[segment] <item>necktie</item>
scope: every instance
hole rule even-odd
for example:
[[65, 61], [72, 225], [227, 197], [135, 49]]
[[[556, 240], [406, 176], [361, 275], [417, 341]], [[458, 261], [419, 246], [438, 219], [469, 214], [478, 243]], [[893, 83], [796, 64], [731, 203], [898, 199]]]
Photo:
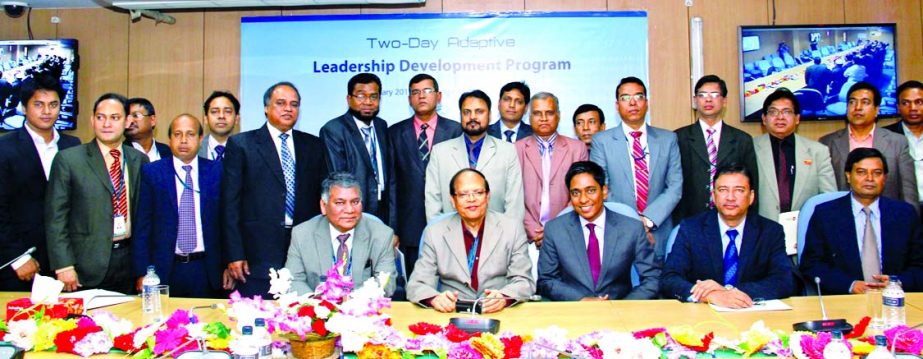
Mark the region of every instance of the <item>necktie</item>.
[[340, 242], [337, 251], [337, 264], [342, 264], [347, 262], [349, 255], [349, 251], [347, 247], [346, 242], [350, 235], [349, 233], [339, 234], [336, 238]]
[[[708, 153], [709, 167], [709, 190], [713, 189], [713, 183], [717, 168], [717, 155], [718, 149], [714, 137], [716, 130], [712, 128], [709, 128], [705, 131], [707, 132], [706, 145]], [[713, 207], [713, 200], [712, 196], [709, 196], [709, 203], [706, 205], [710, 208]]]
[[735, 229], [731, 229], [726, 232], [729, 239], [729, 243], [724, 254], [724, 284], [729, 285], [736, 286], [738, 279], [737, 272], [738, 274], [738, 254], [735, 240], [738, 235], [738, 231]]
[[505, 132], [504, 130], [505, 139], [507, 142], [512, 143], [514, 142], [512, 138], [514, 131], [510, 130], [506, 130]]
[[111, 149], [109, 152], [114, 159], [109, 171], [110, 178], [112, 182], [114, 190], [112, 198], [113, 217], [120, 216], [127, 217], [127, 196], [123, 180], [124, 180], [121, 164], [120, 151], [117, 149]]
[[469, 167], [473, 169], [477, 168], [477, 159], [474, 152], [476, 147], [474, 143], [472, 143], [468, 152]]
[[556, 138], [555, 134], [547, 142], [537, 136], [542, 163], [542, 188], [540, 206], [540, 222], [543, 226], [547, 221], [551, 219], [550, 196], [550, 188], [551, 166], [553, 150], [553, 142]]
[[648, 181], [649, 176], [648, 171], [648, 165], [645, 159], [646, 155], [641, 145], [640, 137], [642, 136], [642, 132], [638, 131], [634, 131], [630, 133], [634, 139], [632, 149], [632, 156], [634, 164], [634, 172], [636, 192], [636, 207], [639, 212], [643, 212], [646, 208], [648, 196]]
[[428, 138], [426, 130], [430, 127], [425, 123], [421, 125], [421, 131], [419, 136], [417, 140], [418, 148], [420, 154], [420, 158], [424, 165], [425, 166], [428, 162], [430, 151], [428, 143]]
[[290, 152], [287, 143], [288, 134], [283, 133], [279, 135], [280, 139], [280, 144], [283, 174], [286, 186], [285, 207], [285, 215], [294, 219], [295, 195], [295, 161]]
[[781, 212], [786, 212], [790, 211], [791, 207], [790, 171], [785, 152], [783, 148], [784, 144], [781, 142], [779, 143], [778, 162], [779, 166], [777, 176], [777, 183], [779, 191], [780, 208]]
[[225, 150], [225, 146], [223, 145], [217, 145], [214, 150], [215, 152], [215, 156], [214, 160], [219, 161], [221, 161], [223, 158]]
[[369, 153], [370, 159], [373, 175], [376, 181], [379, 185], [377, 189], [379, 194], [378, 198], [380, 199], [380, 185], [382, 181], [379, 180], [379, 169], [377, 159], [377, 144], [373, 135], [372, 132], [373, 127], [362, 127], [360, 129], [363, 135], [365, 143]]
[[595, 233], [595, 224], [589, 223], [585, 225], [589, 230], [589, 236], [587, 248], [587, 255], [590, 269], [594, 285], [598, 283], [598, 279], [601, 268], [601, 259], [598, 239]]
[[879, 255], [876, 237], [871, 219], [871, 210], [867, 207], [863, 208], [863, 210], [866, 215], [866, 219], [861, 260], [864, 281], [869, 282], [875, 282], [875, 279], [871, 276], [880, 274], [880, 264]]
[[181, 167], [185, 172], [185, 180], [183, 183], [183, 190], [180, 199], [178, 222], [178, 230], [177, 245], [180, 251], [185, 254], [191, 253], [196, 247], [195, 207], [193, 190], [194, 186], [191, 171], [193, 166], [185, 165]]

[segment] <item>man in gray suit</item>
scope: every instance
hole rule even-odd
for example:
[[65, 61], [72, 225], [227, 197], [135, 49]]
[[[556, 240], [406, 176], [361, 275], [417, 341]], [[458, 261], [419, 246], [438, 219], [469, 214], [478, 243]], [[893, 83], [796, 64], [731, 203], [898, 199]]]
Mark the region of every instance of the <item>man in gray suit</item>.
[[673, 227], [671, 215], [681, 197], [683, 181], [680, 154], [676, 134], [671, 131], [650, 126], [644, 122], [648, 106], [645, 84], [637, 77], [626, 77], [621, 80], [616, 90], [618, 111], [623, 122], [617, 127], [596, 134], [592, 140], [590, 160], [600, 165], [606, 173], [610, 190], [607, 201], [623, 203], [637, 209], [650, 241], [655, 242], [655, 258], [662, 258], [668, 237]]
[[842, 191], [850, 190], [844, 174], [846, 158], [853, 149], [861, 147], [877, 148], [885, 157], [886, 163], [893, 164], [881, 195], [910, 203], [915, 209], [919, 205], [913, 161], [910, 155], [906, 138], [888, 130], [879, 130], [876, 125], [877, 117], [882, 98], [880, 92], [874, 85], [863, 81], [852, 85], [848, 92], [847, 127], [824, 136], [820, 138], [820, 142], [829, 147], [832, 164], [838, 189]]
[[[603, 204], [608, 192], [603, 169], [594, 162], [580, 161], [572, 164], [564, 177], [574, 211], [562, 215], [548, 222], [545, 227], [545, 237], [539, 258], [537, 287], [540, 294], [553, 300], [652, 299], [657, 295], [660, 272], [660, 262], [654, 260], [653, 248], [647, 240], [645, 232], [636, 219], [627, 217], [606, 209]], [[632, 265], [637, 269], [641, 281], [638, 287], [632, 288], [631, 273]]]
[[787, 89], [778, 89], [764, 100], [762, 114], [763, 125], [768, 133], [754, 139], [754, 145], [759, 178], [757, 196], [759, 215], [778, 222], [780, 213], [800, 210], [806, 200], [817, 194], [836, 191], [834, 175], [827, 146], [795, 134], [800, 120], [800, 105], [794, 94]]
[[240, 104], [237, 98], [229, 92], [221, 91], [214, 91], [204, 102], [203, 107], [206, 122], [210, 133], [205, 136], [199, 149], [198, 156], [213, 160], [219, 161], [223, 159], [227, 141], [234, 129], [240, 118], [239, 114]]
[[368, 279], [380, 273], [388, 273], [391, 279], [385, 288], [385, 293], [389, 296], [394, 292], [396, 271], [393, 248], [391, 244], [393, 230], [374, 218], [363, 217], [360, 184], [352, 174], [343, 172], [333, 173], [323, 181], [320, 206], [322, 214], [300, 224], [293, 228], [291, 245], [288, 250], [285, 267], [291, 271], [293, 279], [292, 286], [299, 295], [313, 292], [317, 285], [324, 281], [326, 273], [335, 263], [340, 266], [343, 274], [351, 276], [356, 287], [360, 286]]
[[504, 214], [522, 222], [525, 213], [521, 169], [517, 153], [514, 145], [486, 135], [487, 127], [490, 120], [490, 99], [483, 91], [475, 90], [461, 94], [459, 102], [463, 135], [433, 146], [425, 177], [425, 206], [427, 221], [432, 221], [436, 216], [454, 211], [454, 200], [450, 195], [450, 179], [463, 168], [471, 168], [483, 173], [493, 190], [489, 203], [489, 210]]
[[453, 204], [458, 213], [428, 226], [424, 231], [420, 257], [407, 284], [407, 296], [410, 301], [429, 306], [440, 312], [454, 312], [460, 301], [470, 303], [479, 298], [493, 298], [479, 302], [484, 313], [497, 312], [521, 299], [533, 295], [536, 285], [531, 275], [531, 261], [528, 256], [526, 238], [521, 218], [515, 219], [487, 209], [491, 194], [490, 184], [482, 173], [474, 169], [464, 168], [451, 177], [449, 192]]
[[127, 118], [126, 99], [121, 95], [109, 93], [99, 97], [94, 106], [94, 115], [91, 120], [96, 140], [59, 152], [53, 161], [47, 189], [45, 212], [46, 233], [50, 263], [60, 281], [64, 282], [66, 291], [73, 291], [79, 288], [100, 288], [129, 294], [133, 289], [131, 244], [133, 217], [137, 204], [141, 165], [148, 163], [147, 157], [126, 143], [123, 136]]

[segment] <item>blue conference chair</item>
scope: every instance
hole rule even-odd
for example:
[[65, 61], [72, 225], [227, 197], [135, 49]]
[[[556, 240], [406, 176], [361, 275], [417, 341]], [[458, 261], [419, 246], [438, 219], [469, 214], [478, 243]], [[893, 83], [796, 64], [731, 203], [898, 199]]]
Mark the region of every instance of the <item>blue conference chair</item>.
[[[619, 214], [638, 220], [640, 223], [640, 217], [635, 209], [628, 205], [616, 202], [604, 202], [604, 205], [607, 209]], [[640, 286], [640, 278], [635, 267], [633, 265], [630, 272], [632, 285], [634, 287]], [[573, 211], [572, 206], [568, 206], [558, 214], [558, 217]]]
[[[427, 222], [427, 226], [423, 229], [425, 234], [427, 228], [431, 225], [440, 222], [445, 219], [457, 213], [456, 211], [449, 211], [451, 212], [444, 213], [436, 216], [432, 218]], [[424, 235], [422, 233], [421, 235], [418, 247], [418, 258], [422, 257], [422, 252], [424, 239]]]
[[666, 245], [665, 252], [664, 261], [665, 263], [668, 257], [671, 252], [680, 227], [678, 223], [672, 230], [668, 238]]

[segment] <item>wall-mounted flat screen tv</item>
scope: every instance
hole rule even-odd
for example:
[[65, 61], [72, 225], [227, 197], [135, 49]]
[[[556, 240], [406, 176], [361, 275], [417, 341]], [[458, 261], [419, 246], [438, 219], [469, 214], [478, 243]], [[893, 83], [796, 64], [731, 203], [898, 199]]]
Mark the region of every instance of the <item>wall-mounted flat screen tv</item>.
[[[896, 24], [878, 24], [810, 25], [775, 26], [740, 26], [739, 31], [740, 49], [739, 56], [741, 87], [741, 119], [746, 122], [761, 122], [763, 100], [771, 93], [782, 86], [788, 89], [798, 98], [802, 113], [801, 120], [841, 120], [846, 118], [848, 89], [858, 81], [868, 81], [880, 90], [883, 100], [878, 115], [882, 118], [897, 116], [896, 88], [898, 84]], [[752, 43], [754, 36], [758, 37], [759, 49], [752, 50], [743, 42]]]
[[0, 41], [0, 130], [7, 131], [23, 127], [25, 120], [22, 100], [19, 93], [23, 82], [37, 74], [48, 74], [59, 79], [65, 93], [60, 105], [60, 115], [54, 126], [60, 130], [75, 130], [78, 111], [77, 93], [78, 43], [76, 39], [58, 39], [56, 40], [8, 40]]

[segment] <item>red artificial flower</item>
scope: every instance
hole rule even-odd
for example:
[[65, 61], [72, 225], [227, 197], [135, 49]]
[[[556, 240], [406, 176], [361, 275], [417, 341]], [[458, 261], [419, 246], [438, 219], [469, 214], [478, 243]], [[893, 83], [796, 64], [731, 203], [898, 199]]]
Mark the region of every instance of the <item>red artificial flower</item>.
[[332, 312], [334, 312], [336, 308], [335, 305], [328, 301], [324, 300], [322, 301], [321, 301], [320, 305], [325, 307]]
[[301, 317], [306, 317], [315, 318], [316, 314], [313, 306], [309, 306], [307, 305], [301, 307], [298, 312], [298, 316]]
[[423, 322], [419, 322], [409, 326], [408, 328], [412, 333], [416, 335], [437, 334], [443, 331], [443, 329], [441, 326], [429, 323]]
[[327, 335], [328, 333], [323, 320], [317, 319], [312, 322], [312, 326], [313, 332], [323, 337]]
[[700, 346], [689, 346], [689, 348], [697, 352], [704, 352], [708, 351], [710, 343], [714, 337], [714, 333], [710, 332], [702, 338], [702, 345]]
[[129, 333], [121, 335], [113, 339], [114, 348], [121, 350], [125, 352], [132, 352], [143, 349], [146, 345], [146, 341], [143, 345], [142, 343], [142, 348], [135, 348], [133, 343], [135, 335], [140, 328]]
[[474, 337], [480, 337], [480, 333], [476, 333], [472, 334], [459, 329], [455, 326], [453, 324], [449, 324], [445, 329], [445, 334], [447, 339], [454, 343], [460, 343], [468, 340]]
[[392, 323], [391, 318], [386, 318], [385, 323], [385, 325], [390, 326], [388, 327], [392, 326]]
[[504, 359], [521, 358], [521, 348], [523, 344], [523, 340], [519, 335], [508, 338], [499, 338], [504, 345]]
[[861, 338], [864, 334], [870, 322], [871, 318], [865, 315], [860, 321], [860, 322], [855, 325], [853, 329], [849, 334], [845, 334], [843, 338], [848, 339]]
[[84, 327], [78, 327], [74, 329], [61, 332], [57, 334], [54, 340], [57, 352], [77, 354], [74, 351], [74, 345], [89, 334], [103, 330], [97, 326], [86, 326]]
[[602, 351], [599, 347], [595, 346], [583, 346], [583, 347], [593, 359], [601, 359], [605, 356], [604, 355]]
[[633, 335], [635, 339], [649, 338], [653, 338], [657, 335], [666, 331], [666, 329], [662, 327], [658, 328], [652, 328], [639, 331], [633, 332]]

